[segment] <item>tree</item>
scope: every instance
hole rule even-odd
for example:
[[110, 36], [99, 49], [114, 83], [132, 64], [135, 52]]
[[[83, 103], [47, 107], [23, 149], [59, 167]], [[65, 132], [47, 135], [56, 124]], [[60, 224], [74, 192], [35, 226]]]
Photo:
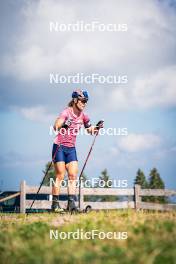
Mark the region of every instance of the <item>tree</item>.
[[[87, 186], [86, 182], [88, 179], [87, 175], [83, 173], [82, 176], [82, 180], [84, 188], [88, 187]], [[95, 198], [93, 196], [85, 195], [84, 196], [84, 201], [87, 201], [85, 202], [90, 201], [95, 201]], [[91, 186], [90, 186], [91, 188], [93, 187]]]
[[160, 175], [157, 170], [156, 168], [153, 168], [150, 173], [149, 183], [149, 187], [152, 189], [164, 189], [165, 187], [165, 185], [163, 181], [160, 176]]
[[[50, 178], [54, 178], [52, 179], [55, 180], [55, 172], [53, 162], [45, 178], [43, 185], [45, 186], [49, 186], [50, 184]], [[46, 166], [45, 164], [45, 170], [43, 171], [44, 173], [45, 174], [50, 164], [50, 162], [47, 162]]]
[[[165, 185], [158, 172], [156, 168], [153, 168], [150, 173], [149, 180], [149, 188], [154, 189], [164, 189], [165, 187]], [[160, 197], [151, 196], [149, 201], [156, 202], [166, 203], [167, 201], [166, 197], [164, 197], [158, 196]]]
[[139, 184], [141, 187], [142, 188], [148, 188], [148, 184], [145, 176], [143, 171], [139, 169], [138, 169], [136, 177], [134, 182], [135, 184]]
[[[100, 174], [99, 179], [95, 187], [100, 188], [108, 188], [112, 187], [112, 183], [109, 175], [108, 174], [107, 169], [105, 169], [101, 172], [101, 176]], [[106, 201], [110, 202], [113, 201], [117, 201], [118, 199], [118, 197], [116, 196], [101, 196], [101, 201]]]
[[111, 186], [111, 182], [107, 182], [110, 181], [110, 176], [108, 174], [107, 169], [104, 169], [101, 173], [100, 177], [99, 175], [99, 179], [98, 181], [95, 185], [95, 187], [99, 188], [103, 187], [104, 188], [109, 188]]
[[[148, 183], [145, 176], [144, 172], [140, 169], [138, 169], [136, 177], [134, 181], [135, 184], [139, 184], [143, 189], [148, 188]], [[148, 197], [144, 197], [143, 195], [142, 200], [142, 201], [146, 202], [149, 201]]]

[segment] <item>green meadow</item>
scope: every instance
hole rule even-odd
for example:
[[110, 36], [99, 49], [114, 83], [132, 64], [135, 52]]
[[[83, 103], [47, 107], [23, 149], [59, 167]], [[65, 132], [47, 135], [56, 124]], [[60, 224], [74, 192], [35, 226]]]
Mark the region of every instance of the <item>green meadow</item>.
[[[113, 211], [107, 211], [91, 212], [87, 214], [70, 215], [70, 214], [61, 215], [45, 213], [41, 214], [22, 215], [18, 214], [1, 214], [0, 235], [0, 258], [2, 264], [35, 264], [64, 263], [76, 264], [93, 263], [97, 264], [102, 263], [111, 264], [124, 263], [136, 264], [140, 263], [149, 264], [172, 264], [176, 263], [176, 212], [143, 212], [145, 211], [136, 212], [132, 210], [115, 210]], [[101, 232], [127, 232], [127, 239], [100, 239], [97, 237], [94, 239], [62, 239], [53, 237], [50, 240], [50, 230], [67, 233], [79, 230], [86, 232], [93, 230], [97, 230]]]

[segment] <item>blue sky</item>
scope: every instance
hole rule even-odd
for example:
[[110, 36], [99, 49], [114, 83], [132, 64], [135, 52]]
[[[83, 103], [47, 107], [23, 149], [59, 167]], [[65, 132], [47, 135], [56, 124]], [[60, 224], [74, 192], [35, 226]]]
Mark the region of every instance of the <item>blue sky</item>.
[[[90, 1], [86, 3], [82, 1], [27, 1], [13, 1], [7, 0], [0, 4], [1, 20], [0, 74], [1, 104], [0, 111], [1, 128], [0, 133], [1, 143], [0, 166], [0, 189], [18, 189], [21, 180], [25, 179], [28, 184], [35, 185], [40, 182], [45, 163], [51, 159], [51, 152], [53, 137], [49, 135], [49, 127], [60, 112], [68, 103], [72, 90], [78, 87], [90, 91], [90, 100], [86, 110], [89, 114], [93, 124], [101, 118], [105, 118], [105, 128], [127, 128], [129, 136], [99, 136], [86, 169], [88, 177], [97, 177], [103, 169], [107, 168], [111, 177], [115, 179], [128, 179], [128, 185], [132, 186], [137, 169], [141, 168], [147, 177], [153, 167], [157, 167], [168, 188], [176, 188], [175, 173], [176, 131], [174, 123], [176, 115], [176, 77], [175, 73], [176, 67], [176, 36], [175, 27], [176, 15], [173, 1], [141, 1], [137, 0], [131, 1]], [[128, 75], [128, 83], [124, 85], [83, 84], [49, 84], [49, 73], [70, 74], [79, 73], [88, 74], [94, 73], [124, 75]], [[49, 21], [56, 21], [63, 23], [74, 23], [81, 20], [88, 22], [97, 20], [103, 23], [125, 23], [129, 27], [126, 32], [99, 32], [89, 33], [85, 32], [49, 33]], [[77, 140], [77, 147], [80, 169], [89, 149], [92, 140], [91, 136], [79, 136]]]

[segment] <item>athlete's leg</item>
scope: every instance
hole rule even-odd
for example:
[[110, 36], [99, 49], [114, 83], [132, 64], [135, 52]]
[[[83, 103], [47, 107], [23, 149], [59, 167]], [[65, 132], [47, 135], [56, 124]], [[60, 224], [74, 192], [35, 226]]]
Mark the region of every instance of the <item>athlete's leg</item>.
[[60, 191], [61, 183], [64, 178], [65, 172], [65, 162], [57, 162], [54, 164], [55, 170], [55, 176], [56, 174], [55, 180], [55, 184], [53, 184], [52, 189], [53, 198], [52, 205], [52, 211], [55, 212], [62, 213], [65, 211], [60, 207], [59, 202], [59, 195]]
[[63, 181], [66, 169], [65, 162], [61, 161], [60, 162], [56, 162], [54, 165], [55, 169], [55, 184], [53, 184], [52, 193], [53, 195], [57, 195], [58, 196], [60, 192], [60, 189], [62, 181]]
[[75, 204], [76, 198], [76, 182], [78, 171], [78, 162], [76, 161], [70, 161], [66, 166], [68, 173], [68, 205], [67, 209], [70, 211], [76, 210], [77, 212], [77, 208]]
[[60, 145], [59, 147], [57, 144], [53, 144], [52, 157], [54, 163], [55, 171], [55, 185], [53, 185], [52, 192], [53, 195], [59, 195], [60, 189], [60, 184], [64, 177], [66, 168], [65, 163], [65, 155], [63, 149], [64, 148]]
[[68, 173], [68, 194], [70, 195], [74, 195], [75, 197], [76, 193], [76, 182], [78, 171], [78, 161], [72, 161], [66, 164], [66, 168]]
[[52, 189], [53, 199], [52, 206], [52, 210], [55, 212], [60, 212], [64, 210], [60, 208], [59, 201], [59, 195], [60, 191], [61, 183], [64, 178], [66, 168], [65, 163], [65, 156], [63, 151], [63, 147], [61, 146], [57, 147], [59, 146], [55, 144], [53, 146], [52, 154], [52, 158], [54, 163], [55, 171], [55, 184], [53, 184]]

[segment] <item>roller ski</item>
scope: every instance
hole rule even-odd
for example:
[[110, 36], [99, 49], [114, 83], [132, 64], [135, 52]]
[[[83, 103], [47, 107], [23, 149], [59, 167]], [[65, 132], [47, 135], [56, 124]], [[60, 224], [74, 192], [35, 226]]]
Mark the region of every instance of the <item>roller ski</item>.
[[72, 214], [80, 213], [79, 212], [79, 210], [75, 203], [74, 195], [72, 196], [71, 194], [68, 199], [67, 211], [71, 213]]
[[55, 197], [53, 197], [52, 205], [51, 208], [51, 212], [55, 213], [64, 214], [65, 212], [65, 210], [64, 209], [60, 207], [59, 200]]

